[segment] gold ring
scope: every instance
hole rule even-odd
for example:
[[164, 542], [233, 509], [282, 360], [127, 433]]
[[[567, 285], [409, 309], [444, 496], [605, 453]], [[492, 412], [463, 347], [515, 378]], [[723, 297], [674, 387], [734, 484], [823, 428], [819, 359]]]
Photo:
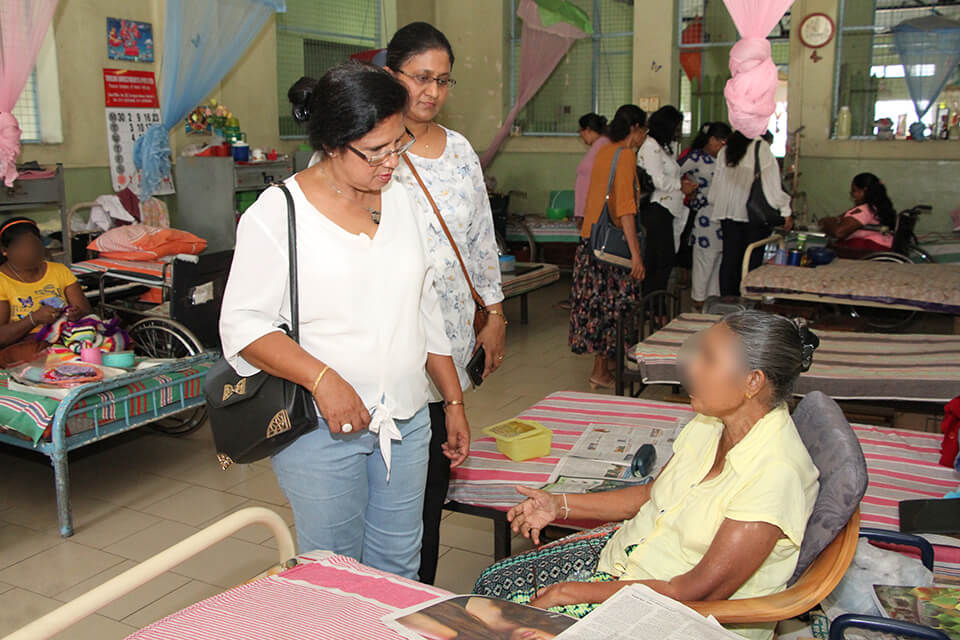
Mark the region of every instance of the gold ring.
[[497, 359], [501, 361], [504, 360], [505, 356], [503, 355], [499, 355], [498, 354]]

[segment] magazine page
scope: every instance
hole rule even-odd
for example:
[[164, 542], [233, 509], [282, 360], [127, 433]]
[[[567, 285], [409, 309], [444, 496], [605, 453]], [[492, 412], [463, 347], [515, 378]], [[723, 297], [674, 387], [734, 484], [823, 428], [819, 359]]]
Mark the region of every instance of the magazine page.
[[658, 593], [643, 584], [633, 584], [622, 589], [581, 620], [558, 636], [557, 640], [687, 640], [694, 638], [701, 640], [742, 640], [741, 636], [726, 630], [713, 619], [704, 617], [682, 604]]
[[575, 623], [576, 619], [565, 615], [485, 596], [467, 595], [447, 597], [435, 600], [384, 616], [381, 621], [404, 637], [413, 640], [489, 640], [493, 638], [522, 638], [526, 640], [549, 640], [556, 637]]
[[627, 487], [634, 483], [623, 480], [607, 480], [569, 477], [565, 476], [558, 476], [555, 481], [545, 485], [541, 488], [546, 491], [557, 494], [563, 493], [570, 494], [578, 494], [597, 493]]
[[636, 451], [644, 444], [652, 444], [657, 452], [657, 464], [652, 476], [672, 454], [672, 448], [677, 432], [676, 421], [653, 421], [640, 425], [590, 424], [569, 452], [571, 456], [621, 464], [630, 464]]
[[874, 599], [878, 607], [885, 616], [895, 619], [910, 622], [941, 631], [954, 640], [960, 640], [960, 587], [914, 587], [906, 586], [874, 585]]
[[590, 479], [603, 481], [610, 480], [633, 484], [641, 483], [644, 479], [634, 477], [631, 473], [630, 464], [618, 464], [566, 455], [560, 458], [549, 479], [547, 486], [558, 482], [559, 478], [564, 477], [580, 479]]

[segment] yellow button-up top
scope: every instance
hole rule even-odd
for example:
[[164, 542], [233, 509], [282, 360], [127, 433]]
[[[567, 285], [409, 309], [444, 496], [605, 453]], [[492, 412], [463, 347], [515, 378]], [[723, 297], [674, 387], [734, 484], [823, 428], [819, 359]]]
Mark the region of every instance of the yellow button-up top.
[[[731, 598], [735, 599], [765, 595], [782, 590], [795, 569], [806, 524], [817, 498], [819, 473], [798, 434], [785, 404], [770, 411], [727, 453], [721, 474], [707, 481], [701, 482], [714, 464], [723, 426], [719, 419], [698, 415], [684, 427], [674, 443], [674, 456], [652, 487], [650, 500], [612, 537], [601, 553], [598, 569], [625, 580], [667, 580], [690, 571], [705, 555], [724, 519], [770, 523], [780, 528], [784, 534], [761, 566]], [[768, 637], [770, 628], [753, 629], [759, 633], [743, 633], [749, 637]], [[632, 545], [637, 545], [628, 555], [627, 548]]]

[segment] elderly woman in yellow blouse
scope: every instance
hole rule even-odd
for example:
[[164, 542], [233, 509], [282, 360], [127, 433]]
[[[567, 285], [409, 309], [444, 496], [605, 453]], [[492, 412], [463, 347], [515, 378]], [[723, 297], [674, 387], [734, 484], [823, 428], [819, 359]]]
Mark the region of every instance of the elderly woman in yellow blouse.
[[[528, 498], [508, 511], [513, 530], [538, 543], [541, 530], [558, 519], [619, 521], [623, 524], [503, 560], [483, 572], [474, 591], [582, 617], [625, 585], [640, 581], [661, 593], [680, 601], [714, 600], [762, 596], [782, 590], [795, 569], [804, 532], [819, 490], [818, 472], [796, 430], [785, 403], [801, 371], [809, 367], [817, 340], [805, 327], [781, 316], [755, 311], [730, 314], [698, 337], [686, 365], [691, 404], [699, 414], [684, 427], [674, 443], [674, 455], [653, 483], [598, 494], [558, 495], [518, 486], [517, 490]], [[749, 638], [771, 638], [772, 625], [732, 629]]]

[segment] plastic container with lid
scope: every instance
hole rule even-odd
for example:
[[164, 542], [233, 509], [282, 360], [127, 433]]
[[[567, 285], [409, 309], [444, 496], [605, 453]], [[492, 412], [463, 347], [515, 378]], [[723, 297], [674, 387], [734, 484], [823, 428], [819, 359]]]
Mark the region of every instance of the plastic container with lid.
[[483, 433], [495, 438], [498, 450], [505, 455], [515, 461], [522, 461], [546, 456], [550, 454], [552, 441], [552, 432], [539, 422], [516, 419], [512, 419], [487, 427], [483, 429]]

